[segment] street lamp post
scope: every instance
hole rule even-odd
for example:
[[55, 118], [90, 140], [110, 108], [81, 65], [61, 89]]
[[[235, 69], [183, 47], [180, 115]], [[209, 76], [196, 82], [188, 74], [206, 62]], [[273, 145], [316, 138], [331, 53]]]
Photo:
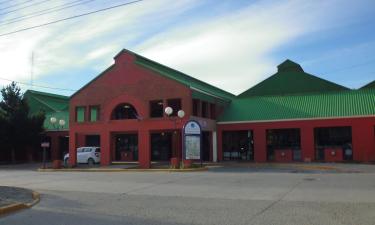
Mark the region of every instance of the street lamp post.
[[[65, 125], [66, 123], [64, 119], [59, 119], [59, 120], [55, 117], [51, 117], [50, 120], [49, 120], [53, 127], [54, 128], [58, 130], [58, 129], [62, 129]], [[47, 147], [50, 148], [50, 144], [46, 145], [44, 142], [45, 145], [43, 147], [43, 168], [46, 168], [46, 151]], [[58, 123], [58, 125], [55, 124]]]
[[[176, 130], [177, 126], [176, 122], [177, 124], [178, 117], [181, 121], [184, 118], [185, 114], [185, 113], [181, 108], [177, 113], [177, 118], [173, 118], [174, 124], [174, 130]], [[172, 120], [172, 118], [170, 116], [172, 115], [173, 111], [172, 107], [168, 107], [170, 106], [166, 107], [164, 111], [170, 120]], [[181, 133], [181, 139], [182, 137], [182, 131]], [[180, 153], [183, 154], [183, 152]], [[177, 156], [176, 158], [178, 158]]]

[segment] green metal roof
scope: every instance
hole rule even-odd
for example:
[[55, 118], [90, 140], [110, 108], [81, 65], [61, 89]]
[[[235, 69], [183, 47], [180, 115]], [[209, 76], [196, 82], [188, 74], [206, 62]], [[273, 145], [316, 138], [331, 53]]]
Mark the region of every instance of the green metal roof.
[[249, 121], [263, 121], [274, 120], [297, 119], [326, 118], [341, 117], [362, 116], [375, 115], [375, 90], [368, 89], [366, 90], [354, 90], [331, 92], [315, 93], [292, 95], [266, 96], [257, 96], [245, 98], [239, 98], [235, 100], [228, 106], [219, 119], [220, 122]]
[[53, 126], [50, 122], [50, 117], [54, 117], [58, 120], [57, 123], [61, 119], [65, 120], [65, 124], [62, 128], [60, 125], [58, 129], [68, 129], [69, 125], [69, 97], [65, 96], [42, 92], [31, 90], [27, 90], [24, 95], [24, 96], [27, 101], [29, 105], [30, 111], [30, 115], [34, 115], [42, 111], [45, 113], [46, 119], [44, 122], [44, 126], [46, 130], [55, 130], [58, 128]]
[[350, 90], [347, 88], [342, 86], [307, 73], [305, 73], [300, 65], [290, 60], [287, 60], [278, 66], [278, 72], [270, 77], [261, 82], [244, 92], [237, 97], [244, 98], [254, 96], [276, 95], [295, 94], [299, 93], [320, 92], [335, 91]]
[[[163, 76], [178, 82], [193, 89], [193, 93], [196, 92], [200, 92], [199, 96], [205, 96], [205, 98], [216, 98], [218, 102], [224, 101], [225, 102], [230, 102], [231, 99], [235, 98], [235, 95], [232, 94], [216, 87], [185, 74], [181, 72], [151, 60], [129, 50], [123, 49], [113, 58], [117, 58], [121, 54], [125, 52], [132, 54], [136, 57], [135, 63], [143, 67], [151, 70]], [[88, 83], [72, 95], [71, 97], [75, 96], [78, 93], [92, 82], [112, 69], [115, 65], [112, 65], [109, 67]], [[195, 88], [198, 91], [194, 91]]]
[[236, 96], [232, 94], [216, 87], [200, 80], [199, 80], [181, 72], [166, 66], [151, 60], [135, 53], [124, 49], [123, 51], [128, 52], [136, 56], [136, 62], [137, 64], [154, 71], [161, 75], [162, 75], [170, 79], [174, 80], [187, 86], [202, 92], [202, 93], [206, 92], [210, 96], [216, 97], [229, 101]]
[[371, 82], [360, 88], [361, 89], [375, 89], [375, 80]]

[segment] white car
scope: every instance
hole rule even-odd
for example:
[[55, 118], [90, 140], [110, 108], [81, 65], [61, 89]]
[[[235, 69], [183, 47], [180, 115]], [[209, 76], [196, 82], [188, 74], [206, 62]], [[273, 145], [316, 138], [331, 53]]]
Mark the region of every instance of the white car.
[[[96, 163], [100, 163], [100, 147], [79, 147], [81, 148], [77, 148], [77, 163], [86, 163], [90, 165], [92, 165]], [[69, 155], [69, 153], [67, 153], [64, 157], [64, 161], [65, 165], [68, 165]]]

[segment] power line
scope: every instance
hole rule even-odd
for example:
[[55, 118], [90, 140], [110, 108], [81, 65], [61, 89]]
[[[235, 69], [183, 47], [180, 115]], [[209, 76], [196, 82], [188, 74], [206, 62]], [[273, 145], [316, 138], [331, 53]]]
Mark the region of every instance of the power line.
[[1, 80], [10, 81], [8, 82], [13, 82], [23, 85], [37, 87], [51, 89], [57, 90], [68, 91], [78, 91], [73, 89], [68, 89], [55, 87], [40, 85], [31, 84], [24, 82], [15, 81], [10, 79], [4, 78], [2, 78], [0, 77]]
[[10, 14], [9, 13], [15, 12], [22, 9], [28, 8], [34, 6], [39, 5], [46, 2], [51, 1], [53, 0], [42, 0], [44, 1], [37, 2], [33, 4], [32, 4], [22, 7], [9, 11], [2, 13], [0, 13], [0, 17], [2, 15]]
[[42, 24], [37, 25], [25, 28], [10, 32], [0, 34], [0, 38], [2, 36], [6, 36], [12, 34], [20, 32], [37, 28], [53, 24], [64, 21], [70, 20], [76, 18], [85, 16], [93, 14], [100, 12], [106, 11], [112, 9], [121, 7], [136, 3], [143, 1], [144, 0], [135, 0], [135, 1], [124, 3], [109, 7], [93, 11], [87, 13], [79, 14], [74, 16], [68, 17], [61, 19], [49, 22]]
[[95, 1], [96, 0], [88, 0], [84, 1], [80, 0], [76, 0], [69, 3], [67, 3], [57, 6], [42, 10], [28, 14], [18, 17], [13, 18], [2, 22], [0, 25], [1, 26], [7, 25], [22, 21], [36, 17], [59, 11], [73, 7]]
[[[26, 1], [12, 5], [2, 8], [0, 8], [0, 11], [6, 9], [12, 8], [16, 6], [22, 5], [29, 2], [32, 2], [34, 0], [28, 0]], [[7, 2], [8, 1], [5, 1], [0, 4], [3, 4]]]

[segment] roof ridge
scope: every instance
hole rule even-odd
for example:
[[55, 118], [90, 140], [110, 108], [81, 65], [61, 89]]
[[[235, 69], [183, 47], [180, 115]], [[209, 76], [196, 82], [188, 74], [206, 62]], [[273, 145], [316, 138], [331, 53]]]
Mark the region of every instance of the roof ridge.
[[64, 99], [68, 100], [69, 98], [69, 96], [67, 96], [51, 93], [47, 92], [43, 92], [34, 90], [30, 90], [30, 89], [26, 91], [25, 94], [28, 92], [32, 93], [33, 94], [43, 95], [47, 96], [52, 97], [63, 99]]
[[[122, 51], [115, 56], [116, 57], [123, 52], [128, 52], [140, 58], [155, 64], [159, 66], [163, 67], [169, 70], [171, 70], [184, 76], [187, 78], [191, 79], [202, 84], [203, 85], [210, 86], [208, 87], [213, 88], [221, 92], [226, 95], [228, 95], [232, 97], [235, 97], [235, 95], [229, 92], [215, 86], [204, 81], [200, 80], [185, 73], [178, 70], [165, 65], [150, 59], [144, 56], [138, 54], [127, 49], [123, 49]], [[208, 90], [203, 90], [206, 91]]]

